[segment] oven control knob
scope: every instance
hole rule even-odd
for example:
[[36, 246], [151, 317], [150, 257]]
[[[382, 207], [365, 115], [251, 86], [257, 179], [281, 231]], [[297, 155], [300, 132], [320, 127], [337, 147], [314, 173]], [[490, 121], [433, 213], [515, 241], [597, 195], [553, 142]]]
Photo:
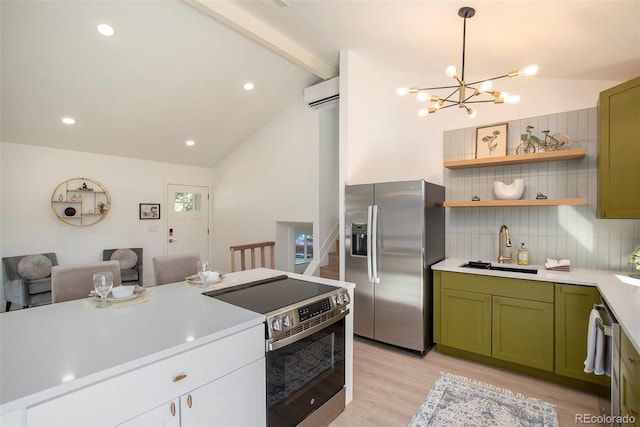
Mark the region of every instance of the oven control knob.
[[283, 320], [278, 318], [278, 319], [273, 320], [272, 325], [273, 330], [277, 331], [281, 331], [283, 328], [282, 321]]
[[335, 295], [334, 297], [334, 301], [337, 306], [339, 306], [343, 304], [343, 300], [341, 295]]
[[344, 303], [344, 304], [348, 304], [350, 301], [350, 297], [348, 293], [346, 293], [342, 295], [342, 299]]
[[293, 317], [290, 315], [286, 315], [283, 319], [283, 323], [285, 327], [289, 327], [293, 326]]

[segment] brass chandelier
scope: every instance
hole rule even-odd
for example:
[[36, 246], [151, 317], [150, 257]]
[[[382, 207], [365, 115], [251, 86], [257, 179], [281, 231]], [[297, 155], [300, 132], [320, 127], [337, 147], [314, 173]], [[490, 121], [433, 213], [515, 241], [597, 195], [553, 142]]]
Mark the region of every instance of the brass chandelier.
[[[537, 64], [499, 76], [469, 83], [465, 82], [465, 56], [466, 34], [466, 21], [475, 15], [475, 9], [468, 7], [461, 7], [457, 14], [464, 19], [463, 32], [462, 67], [460, 75], [454, 65], [446, 68], [445, 73], [447, 77], [451, 77], [457, 81], [458, 85], [422, 88], [416, 87], [398, 88], [396, 92], [399, 96], [410, 94], [416, 94], [417, 100], [421, 102], [436, 102], [429, 108], [423, 108], [418, 111], [418, 115], [423, 117], [436, 112], [441, 109], [457, 106], [464, 109], [471, 118], [476, 117], [476, 112], [467, 104], [490, 102], [497, 104], [509, 103], [513, 104], [518, 103], [520, 99], [519, 95], [511, 95], [507, 92], [494, 91], [492, 82], [502, 78], [534, 75], [538, 70]], [[430, 90], [453, 89], [451, 93], [444, 98], [429, 93]], [[483, 94], [489, 95], [492, 99], [485, 99], [471, 100]], [[457, 93], [457, 99], [453, 96]]]

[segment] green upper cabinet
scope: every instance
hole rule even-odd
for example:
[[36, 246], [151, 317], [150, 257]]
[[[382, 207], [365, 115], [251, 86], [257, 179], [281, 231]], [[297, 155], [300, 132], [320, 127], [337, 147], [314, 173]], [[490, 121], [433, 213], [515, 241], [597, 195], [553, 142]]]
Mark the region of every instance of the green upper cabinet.
[[584, 364], [587, 354], [587, 335], [589, 315], [594, 305], [601, 302], [598, 289], [594, 287], [562, 284], [555, 284], [555, 372], [561, 375], [598, 384], [607, 385], [610, 381], [609, 376], [597, 376], [591, 373], [584, 373]]
[[638, 168], [638, 159], [640, 159], [640, 77], [601, 92], [599, 99], [599, 115], [598, 192], [598, 218], [640, 218], [640, 192], [637, 187], [640, 177], [640, 168]]

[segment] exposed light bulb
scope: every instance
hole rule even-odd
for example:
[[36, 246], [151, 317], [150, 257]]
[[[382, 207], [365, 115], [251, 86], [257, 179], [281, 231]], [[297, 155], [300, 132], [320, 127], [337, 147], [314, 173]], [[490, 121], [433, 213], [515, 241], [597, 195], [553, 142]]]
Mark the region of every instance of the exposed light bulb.
[[418, 110], [418, 116], [421, 117], [426, 117], [429, 112], [429, 110], [425, 109], [422, 109]]
[[252, 82], [248, 82], [243, 85], [243, 88], [248, 91], [253, 90], [255, 86]]
[[423, 102], [425, 102], [431, 99], [431, 97], [428, 93], [422, 92], [418, 92], [418, 93], [416, 96], [418, 101]]
[[195, 141], [193, 140], [188, 140], [184, 143], [188, 146], [193, 146], [195, 145]]
[[506, 98], [505, 97], [505, 102], [511, 104], [516, 104], [520, 102], [520, 96], [518, 95], [511, 95]]
[[475, 118], [477, 115], [476, 111], [467, 107], [464, 107], [467, 109], [467, 113], [470, 119], [471, 118]]
[[114, 28], [107, 24], [101, 24], [97, 26], [97, 31], [101, 34], [106, 37], [110, 37], [114, 35], [116, 33], [115, 32]]
[[539, 68], [537, 65], [532, 65], [523, 68], [519, 70], [510, 72], [507, 77], [529, 76], [535, 75], [538, 72]]
[[396, 90], [396, 94], [399, 96], [403, 96], [408, 94], [410, 90], [406, 87], [401, 87]]
[[445, 75], [448, 77], [456, 77], [457, 75], [457, 71], [455, 66], [451, 65], [452, 66], [448, 66], [445, 71]]
[[481, 85], [479, 89], [480, 92], [490, 92], [493, 86], [492, 81], [484, 81]]
[[68, 125], [72, 125], [76, 123], [76, 120], [70, 117], [65, 117], [61, 119], [63, 123]]

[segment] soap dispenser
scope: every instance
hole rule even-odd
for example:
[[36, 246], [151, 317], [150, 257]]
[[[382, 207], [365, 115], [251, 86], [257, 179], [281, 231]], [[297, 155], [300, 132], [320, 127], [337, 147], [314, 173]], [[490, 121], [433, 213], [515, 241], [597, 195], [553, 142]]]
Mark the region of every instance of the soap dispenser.
[[528, 265], [529, 263], [529, 252], [524, 243], [521, 243], [521, 247], [518, 249], [517, 254], [517, 264], [520, 265]]

